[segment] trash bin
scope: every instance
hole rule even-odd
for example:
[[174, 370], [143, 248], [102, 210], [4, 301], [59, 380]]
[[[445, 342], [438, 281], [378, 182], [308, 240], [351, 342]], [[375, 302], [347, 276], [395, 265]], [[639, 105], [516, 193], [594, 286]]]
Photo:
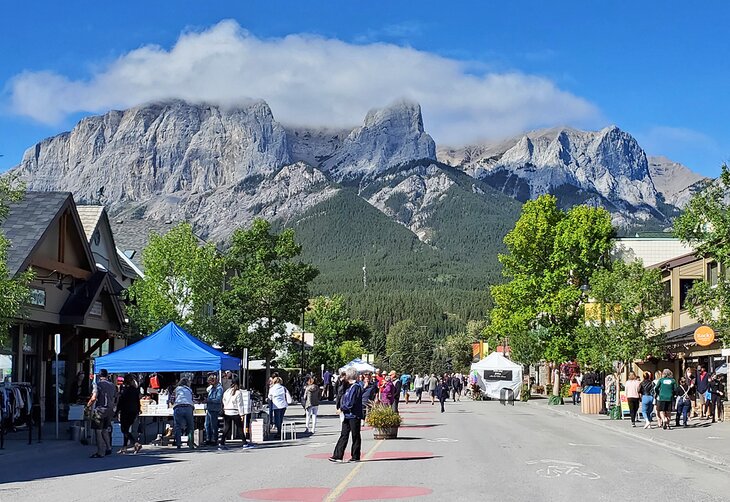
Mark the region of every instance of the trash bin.
[[581, 413], [586, 414], [599, 414], [602, 407], [602, 391], [600, 387], [596, 386], [589, 386], [584, 388], [581, 394]]

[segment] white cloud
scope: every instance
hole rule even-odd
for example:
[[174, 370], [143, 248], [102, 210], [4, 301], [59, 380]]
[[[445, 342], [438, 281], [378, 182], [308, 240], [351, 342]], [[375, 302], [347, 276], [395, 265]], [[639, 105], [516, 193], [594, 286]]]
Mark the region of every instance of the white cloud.
[[383, 43], [357, 45], [310, 35], [291, 35], [284, 38], [261, 39], [244, 30], [234, 21], [224, 21], [205, 31], [183, 33], [171, 49], [150, 45], [127, 53], [86, 79], [76, 80], [48, 71], [29, 71], [16, 76], [9, 82], [10, 106], [14, 112], [45, 123], [56, 123], [75, 113], [103, 112], [111, 108], [124, 108], [155, 100], [175, 98], [232, 105], [254, 97], [268, 101], [278, 121], [292, 124], [350, 126], [360, 124], [368, 110], [402, 98], [413, 99], [422, 105], [426, 128], [439, 143], [458, 144], [482, 138], [503, 137], [532, 128], [558, 124], [594, 127], [600, 119], [600, 113], [592, 103], [558, 88], [550, 79], [516, 72], [474, 74], [472, 64], [405, 47]]

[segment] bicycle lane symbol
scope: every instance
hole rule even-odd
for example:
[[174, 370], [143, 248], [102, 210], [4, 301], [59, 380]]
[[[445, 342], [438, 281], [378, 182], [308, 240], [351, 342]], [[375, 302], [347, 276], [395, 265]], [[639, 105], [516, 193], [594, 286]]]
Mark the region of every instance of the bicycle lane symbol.
[[542, 460], [536, 460], [525, 462], [529, 465], [537, 465], [541, 466], [536, 472], [539, 476], [547, 478], [556, 478], [562, 476], [575, 476], [590, 480], [595, 480], [600, 479], [600, 475], [594, 472], [585, 469], [584, 465], [579, 463], [547, 459]]

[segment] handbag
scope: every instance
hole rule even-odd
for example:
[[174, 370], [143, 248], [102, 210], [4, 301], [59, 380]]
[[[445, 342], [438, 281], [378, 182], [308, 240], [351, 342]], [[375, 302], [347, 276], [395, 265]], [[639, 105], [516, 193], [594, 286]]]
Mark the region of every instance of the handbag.
[[286, 400], [287, 404], [289, 405], [293, 404], [293, 400], [291, 395], [287, 388], [286, 390], [285, 388]]
[[709, 390], [705, 392], [705, 398], [707, 401], [711, 401], [712, 399], [712, 394]]

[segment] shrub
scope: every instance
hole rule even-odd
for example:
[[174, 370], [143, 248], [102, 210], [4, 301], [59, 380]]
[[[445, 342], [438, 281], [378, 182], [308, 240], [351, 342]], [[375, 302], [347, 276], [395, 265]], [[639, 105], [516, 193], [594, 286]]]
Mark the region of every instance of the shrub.
[[385, 429], [397, 427], [401, 426], [401, 416], [389, 406], [381, 403], [374, 403], [369, 409], [366, 420], [367, 424], [376, 429]]

